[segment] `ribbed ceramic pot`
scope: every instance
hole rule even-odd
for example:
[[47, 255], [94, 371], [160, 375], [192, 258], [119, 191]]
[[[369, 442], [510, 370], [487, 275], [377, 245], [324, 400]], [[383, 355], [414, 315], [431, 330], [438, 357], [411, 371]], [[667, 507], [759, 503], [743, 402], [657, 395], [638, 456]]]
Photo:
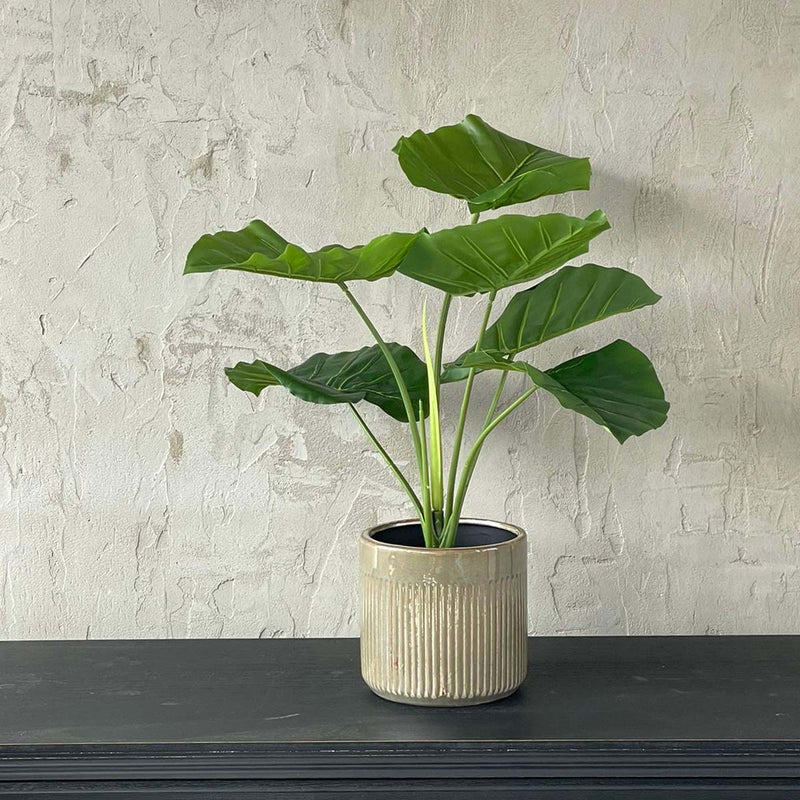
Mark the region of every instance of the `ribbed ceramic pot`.
[[419, 522], [405, 521], [373, 528], [360, 537], [361, 623], [361, 662], [363, 678], [375, 694], [394, 702], [431, 706], [463, 706], [490, 702], [511, 695], [524, 680], [527, 668], [527, 620], [526, 539], [524, 531], [512, 525], [484, 520], [464, 520], [459, 527], [456, 548], [425, 549]]

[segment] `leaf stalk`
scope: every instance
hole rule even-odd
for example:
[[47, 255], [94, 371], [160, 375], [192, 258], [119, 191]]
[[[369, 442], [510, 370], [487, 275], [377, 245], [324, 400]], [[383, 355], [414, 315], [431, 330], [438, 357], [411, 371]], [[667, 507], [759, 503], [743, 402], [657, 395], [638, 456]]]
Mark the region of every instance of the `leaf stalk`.
[[[388, 364], [399, 390], [410, 429], [413, 446], [420, 472], [420, 482], [424, 494], [426, 483], [422, 460], [426, 457], [423, 451], [420, 429], [417, 424], [416, 414], [405, 382], [394, 358], [386, 343], [369, 317], [349, 289], [344, 281], [338, 284], [373, 336]], [[424, 426], [423, 410], [420, 404], [420, 426]], [[422, 520], [424, 527], [426, 521]]]
[[[446, 525], [449, 524], [453, 509], [453, 500], [460, 454], [476, 370], [470, 369], [467, 377], [455, 434], [451, 461], [449, 471], [448, 479], [447, 502], [445, 512]], [[489, 294], [487, 304], [474, 350], [474, 352], [480, 351], [484, 334], [490, 318], [495, 297], [497, 291], [493, 291]]]
[[423, 508], [419, 498], [411, 486], [396, 463], [389, 454], [368, 425], [353, 403], [348, 403], [348, 406], [364, 432], [376, 450], [381, 456], [400, 484], [414, 506], [420, 518], [423, 518]]
[[467, 455], [453, 506], [452, 514], [445, 529], [445, 533], [441, 543], [441, 547], [450, 547], [454, 546], [458, 528], [458, 523], [463, 506], [467, 490], [483, 445], [490, 433], [507, 417], [537, 391], [539, 387], [534, 386], [520, 396], [498, 415], [486, 426], [478, 437]]

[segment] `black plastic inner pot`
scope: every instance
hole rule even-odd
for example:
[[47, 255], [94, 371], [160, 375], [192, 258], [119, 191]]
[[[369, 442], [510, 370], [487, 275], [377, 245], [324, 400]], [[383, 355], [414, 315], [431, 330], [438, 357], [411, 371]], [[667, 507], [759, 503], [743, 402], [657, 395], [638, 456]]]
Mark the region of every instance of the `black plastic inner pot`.
[[[516, 538], [516, 534], [506, 529], [477, 523], [461, 523], [458, 528], [455, 546], [459, 548], [481, 546], [490, 546], [510, 541]], [[425, 547], [421, 526], [417, 523], [405, 523], [372, 533], [371, 538], [375, 541], [382, 543], [411, 547]]]

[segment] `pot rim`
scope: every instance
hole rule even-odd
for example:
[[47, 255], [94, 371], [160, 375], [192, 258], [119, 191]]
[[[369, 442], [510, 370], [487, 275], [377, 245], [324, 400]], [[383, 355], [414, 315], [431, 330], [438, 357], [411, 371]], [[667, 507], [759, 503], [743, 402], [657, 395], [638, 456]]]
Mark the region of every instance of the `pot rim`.
[[499, 521], [467, 517], [460, 520], [461, 523], [482, 525], [505, 530], [513, 534], [513, 538], [502, 542], [464, 547], [433, 548], [394, 544], [374, 540], [373, 535], [380, 532], [404, 525], [420, 525], [419, 520], [415, 518], [399, 520], [372, 527], [361, 534], [361, 540], [372, 546], [405, 552], [422, 553], [433, 555], [447, 556], [448, 554], [490, 550], [513, 545], [527, 538], [525, 531], [520, 527], [513, 524]]

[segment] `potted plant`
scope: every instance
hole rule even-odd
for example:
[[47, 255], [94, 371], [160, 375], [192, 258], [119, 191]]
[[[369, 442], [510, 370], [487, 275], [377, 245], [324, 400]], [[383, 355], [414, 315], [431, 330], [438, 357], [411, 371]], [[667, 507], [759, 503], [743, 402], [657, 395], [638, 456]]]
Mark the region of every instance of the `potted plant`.
[[[415, 517], [372, 529], [361, 536], [361, 653], [363, 678], [376, 694], [394, 701], [425, 705], [466, 705], [491, 701], [512, 693], [525, 677], [527, 661], [526, 546], [524, 531], [507, 523], [461, 518], [476, 463], [488, 436], [538, 390], [551, 394], [558, 403], [606, 428], [620, 443], [663, 425], [669, 407], [651, 362], [637, 348], [621, 340], [544, 370], [530, 362], [529, 350], [549, 340], [611, 316], [653, 304], [660, 298], [638, 277], [622, 269], [591, 264], [562, 266], [587, 251], [590, 240], [610, 227], [602, 210], [583, 218], [554, 213], [535, 216], [507, 214], [479, 221], [480, 214], [545, 196], [590, 188], [589, 160], [555, 153], [501, 133], [473, 114], [458, 124], [402, 137], [393, 150], [411, 184], [467, 201], [471, 224], [436, 231], [392, 232], [350, 249], [334, 243], [312, 252], [288, 241], [259, 219], [240, 230], [203, 235], [187, 254], [186, 274], [228, 269], [332, 284], [344, 293], [375, 342], [354, 352], [316, 353], [295, 367], [258, 360], [225, 369], [231, 383], [258, 396], [266, 387], [280, 385], [299, 398], [317, 404], [346, 404], [407, 495]], [[421, 314], [423, 358], [403, 343], [386, 342], [352, 291], [355, 282], [387, 278], [397, 272], [441, 290], [442, 300], [434, 330], [425, 307]], [[377, 407], [407, 427], [417, 466], [415, 476], [405, 476], [356, 407], [363, 402]], [[448, 313], [455, 297], [485, 296], [485, 309], [473, 345], [450, 362], [444, 361]], [[480, 434], [464, 453], [465, 426], [477, 374], [495, 372], [497, 384]], [[442, 385], [452, 383], [463, 384], [454, 437], [446, 449], [442, 429]], [[530, 387], [503, 406], [501, 400], [509, 372], [526, 374]], [[492, 318], [498, 291], [538, 280], [512, 296], [501, 313]]]

